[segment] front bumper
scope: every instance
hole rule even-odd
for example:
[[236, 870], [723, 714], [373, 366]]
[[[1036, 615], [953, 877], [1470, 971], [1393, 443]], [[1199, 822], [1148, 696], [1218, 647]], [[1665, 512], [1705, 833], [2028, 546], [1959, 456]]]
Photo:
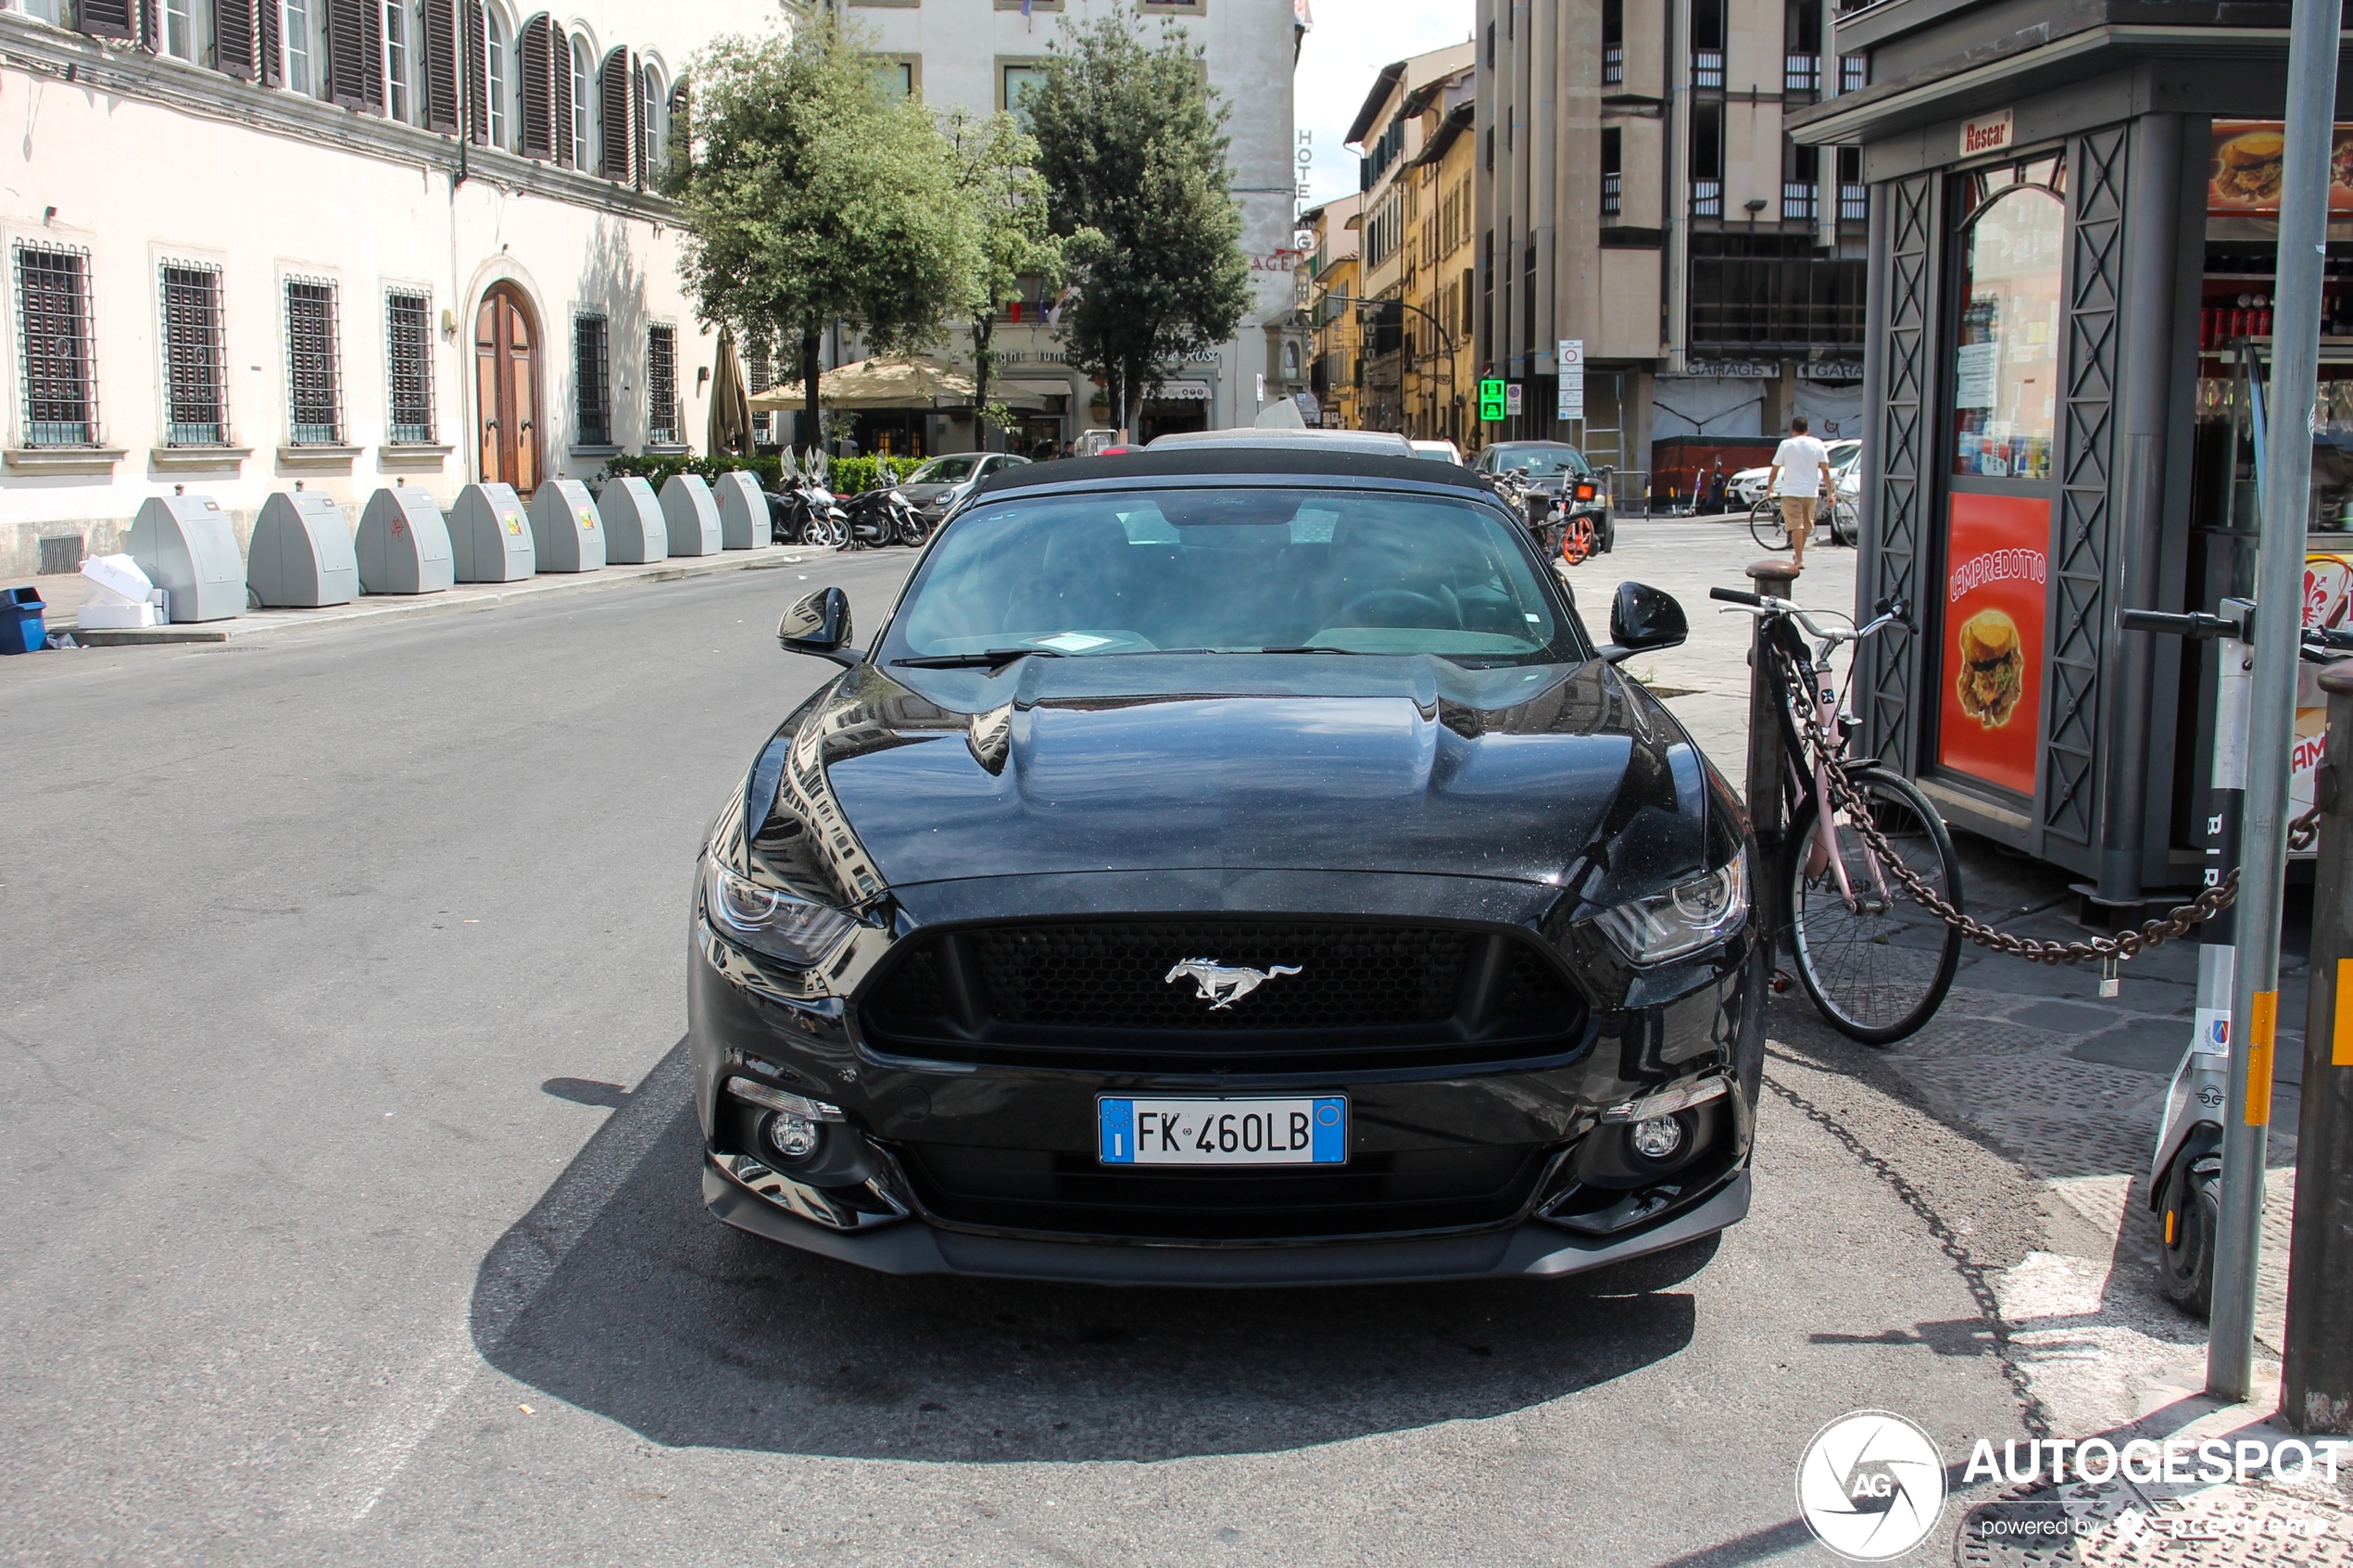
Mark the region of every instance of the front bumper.
[[739, 1228], [780, 1243], [890, 1274], [951, 1274], [1106, 1285], [1259, 1287], [1565, 1276], [1661, 1251], [1720, 1232], [1746, 1216], [1750, 1200], [1750, 1172], [1740, 1168], [1703, 1201], [1635, 1236], [1608, 1239], [1575, 1236], [1539, 1220], [1480, 1234], [1251, 1247], [1211, 1247], [1051, 1240], [947, 1230], [916, 1222], [847, 1233], [802, 1219], [746, 1186], [707, 1154], [703, 1175], [704, 1198], [713, 1215]]

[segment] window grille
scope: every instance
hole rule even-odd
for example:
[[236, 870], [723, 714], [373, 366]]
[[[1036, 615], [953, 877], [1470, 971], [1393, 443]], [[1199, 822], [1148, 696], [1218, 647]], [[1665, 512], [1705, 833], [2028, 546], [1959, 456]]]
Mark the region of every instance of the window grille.
[[[766, 344], [753, 345], [746, 358], [748, 392], [754, 396], [770, 390], [774, 384], [772, 351]], [[775, 417], [767, 411], [752, 415], [752, 433], [755, 444], [769, 444], [775, 440], [772, 433]]]
[[652, 445], [678, 445], [680, 425], [675, 358], [676, 328], [669, 325], [655, 325], [648, 329], [648, 443]]
[[292, 445], [341, 445], [343, 433], [337, 300], [337, 285], [325, 280], [290, 278], [285, 282], [287, 358], [289, 380], [289, 438]]
[[1793, 53], [1785, 56], [1784, 93], [1812, 94], [1818, 91], [1820, 81], [1820, 62], [1818, 56], [1811, 54]]
[[1624, 78], [1625, 52], [1623, 44], [1608, 44], [1604, 46], [1602, 56], [1601, 80], [1604, 85], [1622, 84]]
[[1721, 49], [1696, 49], [1692, 55], [1692, 86], [1700, 88], [1722, 89], [1725, 84], [1725, 55]]
[[1723, 211], [1722, 183], [1719, 180], [1698, 179], [1692, 182], [1691, 194], [1691, 211], [1693, 216], [1721, 218]]
[[1781, 215], [1784, 220], [1811, 220], [1817, 216], [1817, 186], [1814, 182], [1799, 181], [1784, 181], [1781, 195]]
[[609, 367], [609, 324], [605, 315], [584, 312], [575, 318], [573, 375], [577, 440], [587, 446], [611, 445]]
[[1858, 223], [1868, 221], [1868, 190], [1863, 184], [1843, 184], [1840, 188], [1840, 221]]
[[1843, 94], [1860, 91], [1867, 83], [1867, 58], [1859, 55], [1841, 56], [1841, 80], [1840, 92]]
[[1615, 170], [1604, 172], [1602, 178], [1601, 211], [1604, 216], [1618, 216], [1622, 210], [1622, 173]]
[[98, 435], [94, 387], [92, 314], [87, 250], [41, 243], [19, 242], [16, 251], [24, 441], [28, 446], [94, 445]]
[[390, 397], [390, 440], [396, 443], [430, 444], [434, 438], [430, 296], [422, 292], [394, 291], [386, 295], [387, 363]]
[[169, 447], [227, 445], [225, 349], [220, 269], [215, 266], [168, 261], [161, 266], [160, 295], [166, 406], [166, 444]]

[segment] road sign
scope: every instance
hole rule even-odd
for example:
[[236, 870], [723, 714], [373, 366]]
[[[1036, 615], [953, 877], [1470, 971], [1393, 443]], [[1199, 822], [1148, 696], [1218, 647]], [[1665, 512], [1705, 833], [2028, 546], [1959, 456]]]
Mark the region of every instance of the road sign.
[[1558, 370], [1556, 418], [1561, 420], [1582, 420], [1585, 417], [1584, 401], [1584, 345], [1582, 340], [1558, 339], [1556, 362]]
[[1523, 413], [1523, 383], [1516, 382], [1506, 383], [1505, 411], [1506, 417], [1516, 418]]
[[1479, 417], [1482, 421], [1500, 421], [1506, 417], [1505, 383], [1499, 378], [1483, 378], [1479, 383]]

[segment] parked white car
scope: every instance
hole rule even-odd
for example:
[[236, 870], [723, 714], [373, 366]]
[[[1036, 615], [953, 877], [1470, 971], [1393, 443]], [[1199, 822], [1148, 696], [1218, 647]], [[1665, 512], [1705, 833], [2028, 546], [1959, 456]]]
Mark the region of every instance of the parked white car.
[[1464, 466], [1465, 460], [1458, 447], [1450, 440], [1415, 440], [1411, 445], [1415, 457], [1422, 459], [1446, 462], [1457, 466]]
[[[1862, 444], [1859, 439], [1831, 441], [1827, 444], [1834, 483], [1839, 494], [1851, 500], [1859, 495], [1860, 458]], [[1765, 494], [1771, 471], [1770, 465], [1739, 470], [1728, 483], [1728, 494], [1736, 499], [1742, 508], [1752, 508]]]

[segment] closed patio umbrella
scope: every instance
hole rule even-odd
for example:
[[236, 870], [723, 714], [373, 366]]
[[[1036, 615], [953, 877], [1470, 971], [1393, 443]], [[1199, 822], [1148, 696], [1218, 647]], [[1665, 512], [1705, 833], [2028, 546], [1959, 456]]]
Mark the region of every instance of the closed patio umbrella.
[[751, 410], [747, 383], [731, 328], [722, 326], [713, 372], [708, 428], [708, 453], [712, 456], [728, 454], [748, 455], [752, 450]]

